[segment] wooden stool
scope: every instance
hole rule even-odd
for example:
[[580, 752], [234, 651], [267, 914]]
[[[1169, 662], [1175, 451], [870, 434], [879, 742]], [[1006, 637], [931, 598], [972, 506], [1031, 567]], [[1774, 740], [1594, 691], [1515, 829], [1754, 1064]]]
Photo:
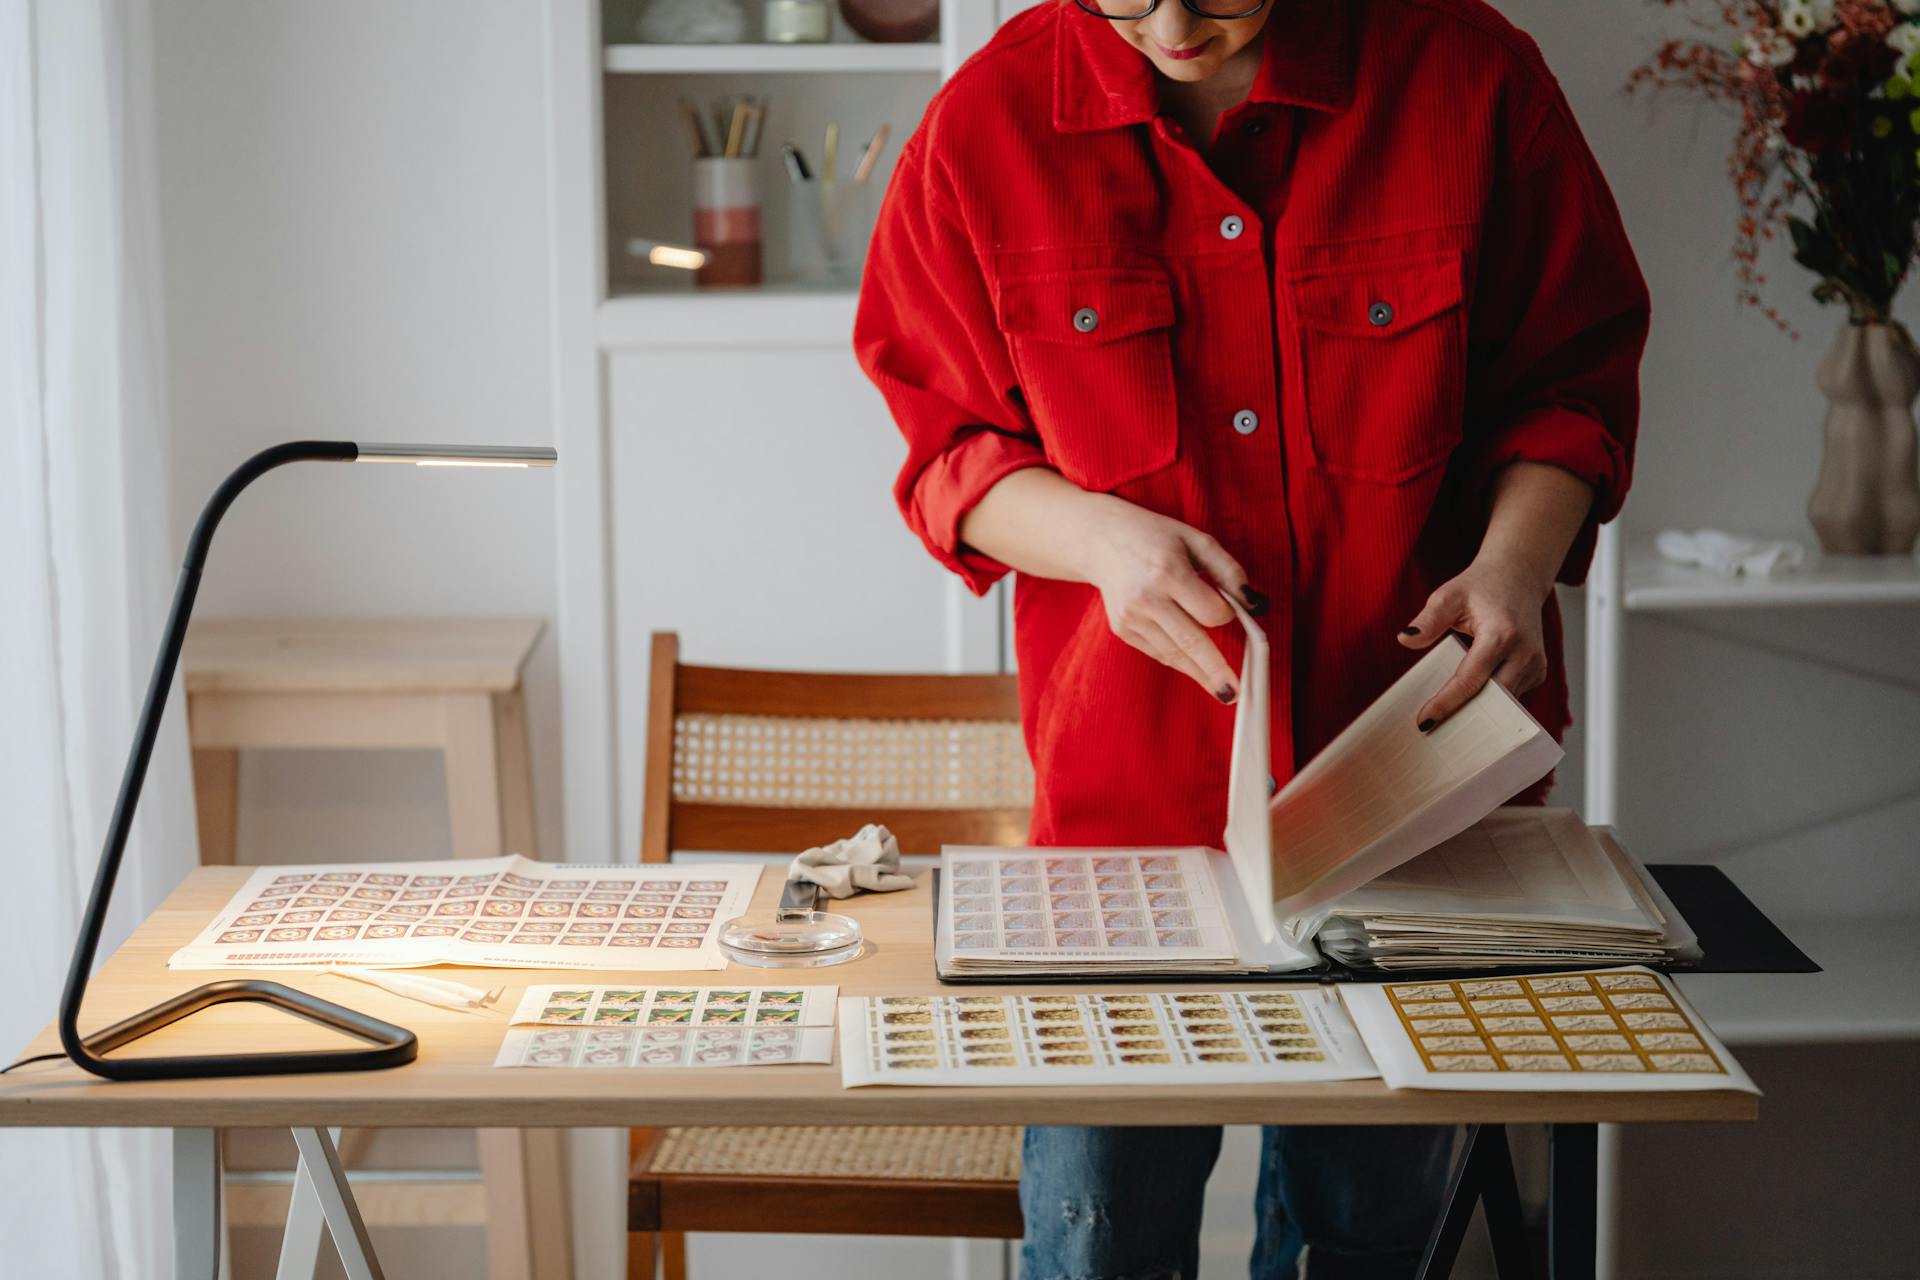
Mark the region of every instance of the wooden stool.
[[493, 857], [509, 851], [537, 857], [521, 670], [545, 625], [538, 619], [204, 618], [192, 622], [182, 657], [203, 865], [231, 865], [235, 858], [239, 755], [244, 748], [435, 749], [445, 756], [454, 857]]
[[[523, 618], [213, 618], [193, 621], [182, 654], [202, 864], [231, 865], [236, 857], [239, 752], [250, 749], [434, 749], [444, 756], [454, 857], [493, 857], [509, 852], [538, 857], [521, 671], [545, 624]], [[571, 1248], [559, 1130], [478, 1130], [490, 1280], [560, 1280], [571, 1275]], [[373, 1186], [361, 1195], [372, 1219], [407, 1220], [404, 1211], [383, 1215]], [[396, 1189], [418, 1199], [421, 1188], [398, 1183]]]

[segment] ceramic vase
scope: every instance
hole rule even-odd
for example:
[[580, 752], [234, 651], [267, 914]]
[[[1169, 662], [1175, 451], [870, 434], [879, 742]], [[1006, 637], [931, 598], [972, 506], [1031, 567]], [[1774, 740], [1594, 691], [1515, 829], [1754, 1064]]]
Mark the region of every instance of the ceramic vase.
[[1920, 534], [1920, 461], [1913, 404], [1920, 391], [1920, 352], [1904, 328], [1896, 325], [1845, 323], [1818, 370], [1818, 384], [1829, 403], [1824, 426], [1824, 448], [1819, 477], [1808, 503], [1808, 516], [1826, 553], [1845, 555], [1910, 555]]

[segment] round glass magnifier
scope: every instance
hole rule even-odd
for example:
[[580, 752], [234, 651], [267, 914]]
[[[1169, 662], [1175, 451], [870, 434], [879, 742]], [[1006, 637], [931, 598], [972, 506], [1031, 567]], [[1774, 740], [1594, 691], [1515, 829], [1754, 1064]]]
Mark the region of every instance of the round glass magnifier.
[[722, 923], [718, 937], [720, 947], [730, 960], [751, 966], [774, 968], [798, 968], [831, 966], [858, 958], [865, 950], [861, 926], [850, 917], [816, 909], [821, 887], [809, 881], [788, 880], [772, 914], [747, 913]]

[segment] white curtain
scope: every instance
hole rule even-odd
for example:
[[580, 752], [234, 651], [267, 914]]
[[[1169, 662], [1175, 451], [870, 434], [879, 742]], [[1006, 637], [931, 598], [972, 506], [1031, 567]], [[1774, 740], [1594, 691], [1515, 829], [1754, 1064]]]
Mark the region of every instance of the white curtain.
[[[150, 21], [147, 0], [0, 0], [0, 826], [6, 846], [0, 857], [0, 1062], [10, 1062], [53, 1015], [165, 614], [180, 546], [169, 520], [153, 171]], [[167, 1135], [153, 1130], [0, 1130], [0, 1231], [7, 1275], [147, 1278], [170, 1273]], [[103, 949], [108, 954], [195, 862], [182, 707], [176, 692], [145, 789]], [[103, 1023], [82, 1013], [83, 1031]]]

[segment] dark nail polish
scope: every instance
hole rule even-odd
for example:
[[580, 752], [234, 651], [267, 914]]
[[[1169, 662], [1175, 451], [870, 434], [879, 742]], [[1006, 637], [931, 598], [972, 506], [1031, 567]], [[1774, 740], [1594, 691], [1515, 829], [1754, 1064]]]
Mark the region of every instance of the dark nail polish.
[[1417, 727], [1421, 733], [1425, 733], [1431, 730], [1437, 722], [1431, 717], [1420, 722]]
[[1415, 636], [1421, 633], [1419, 626], [1409, 625], [1402, 629], [1401, 634], [1407, 636]]
[[1235, 690], [1229, 685], [1224, 684], [1215, 691], [1215, 695], [1221, 703], [1231, 705], [1235, 700], [1237, 695]]
[[1249, 585], [1244, 585], [1241, 590], [1241, 594], [1246, 607], [1250, 614], [1257, 617], [1265, 614], [1269, 607], [1270, 602], [1265, 595]]

